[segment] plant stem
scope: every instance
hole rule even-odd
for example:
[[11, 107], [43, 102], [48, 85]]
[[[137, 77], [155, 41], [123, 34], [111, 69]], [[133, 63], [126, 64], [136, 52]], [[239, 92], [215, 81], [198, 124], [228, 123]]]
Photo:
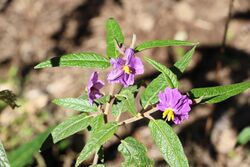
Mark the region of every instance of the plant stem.
[[96, 151], [93, 161], [92, 165], [96, 165], [98, 163], [98, 159], [99, 155], [98, 157], [98, 151]]
[[149, 110], [144, 113], [140, 113], [136, 116], [129, 119], [123, 121], [119, 123], [119, 125], [128, 124], [142, 119], [146, 117], [146, 118], [151, 119], [152, 119], [154, 118], [149, 115], [153, 113], [158, 110], [154, 107], [155, 108], [153, 108]]
[[[106, 104], [104, 114], [107, 115], [108, 115], [109, 109], [112, 104], [114, 100], [114, 98], [113, 98], [110, 100], [111, 101]], [[113, 95], [115, 84], [112, 84], [110, 88], [110, 95], [113, 96]]]

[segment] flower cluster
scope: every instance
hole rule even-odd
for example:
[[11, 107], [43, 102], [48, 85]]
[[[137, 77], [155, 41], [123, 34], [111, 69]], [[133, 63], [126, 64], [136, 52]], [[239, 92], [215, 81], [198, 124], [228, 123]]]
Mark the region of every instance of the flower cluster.
[[[126, 87], [134, 84], [135, 78], [136, 75], [144, 73], [144, 67], [142, 62], [140, 58], [135, 57], [135, 52], [133, 47], [129, 47], [123, 52], [121, 48], [118, 49], [123, 57], [119, 57], [115, 59], [113, 58], [110, 59], [110, 62], [113, 68], [109, 74], [108, 73], [107, 79], [109, 83], [119, 83]], [[158, 95], [159, 102], [156, 107], [159, 110], [163, 111], [163, 118], [169, 121], [173, 121], [175, 124], [179, 124], [184, 120], [188, 119], [191, 108], [192, 102], [187, 95], [182, 95], [177, 88], [166, 88], [164, 92], [160, 92]], [[88, 97], [91, 104], [93, 104], [94, 100], [104, 96], [100, 93], [100, 89], [105, 85], [102, 81], [98, 80], [98, 73], [94, 72], [91, 77], [88, 84]], [[131, 45], [133, 46], [134, 40]]]

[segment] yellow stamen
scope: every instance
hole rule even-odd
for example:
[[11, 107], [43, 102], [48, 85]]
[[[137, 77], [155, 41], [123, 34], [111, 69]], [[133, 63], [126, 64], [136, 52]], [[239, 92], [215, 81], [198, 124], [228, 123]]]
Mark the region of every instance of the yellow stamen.
[[132, 72], [130, 68], [129, 67], [125, 65], [124, 67], [123, 65], [123, 70], [125, 73], [130, 74]]
[[170, 121], [172, 121], [170, 120], [174, 121], [174, 113], [173, 109], [169, 108], [167, 108], [163, 113], [162, 118], [163, 116], [163, 119], [167, 117], [167, 120]]

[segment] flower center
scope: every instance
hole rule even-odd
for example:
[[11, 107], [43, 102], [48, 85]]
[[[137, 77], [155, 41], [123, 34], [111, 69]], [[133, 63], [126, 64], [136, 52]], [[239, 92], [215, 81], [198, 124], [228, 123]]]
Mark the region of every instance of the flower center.
[[173, 120], [171, 121], [174, 121], [174, 112], [172, 108], [166, 108], [168, 109], [164, 109], [166, 110], [164, 111], [162, 116], [163, 118], [163, 119], [167, 117], [168, 122], [169, 121]]
[[123, 67], [123, 71], [128, 74], [129, 74], [133, 71], [128, 67], [130, 66], [124, 65]]

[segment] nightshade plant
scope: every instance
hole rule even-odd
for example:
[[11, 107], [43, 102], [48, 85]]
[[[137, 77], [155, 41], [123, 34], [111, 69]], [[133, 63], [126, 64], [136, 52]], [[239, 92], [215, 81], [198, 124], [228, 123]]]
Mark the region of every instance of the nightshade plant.
[[[106, 26], [107, 36], [106, 35], [107, 50], [106, 57], [93, 52], [86, 52], [64, 55], [60, 57], [56, 57], [38, 64], [35, 69], [50, 67], [74, 67], [102, 69], [106, 69], [111, 66], [106, 82], [111, 87], [108, 93], [102, 93], [101, 89], [104, 85], [104, 81], [98, 80], [98, 74], [102, 72], [93, 71], [88, 83], [88, 91], [78, 98], [73, 98], [55, 99], [53, 102], [58, 105], [70, 109], [80, 111], [80, 114], [72, 117], [61, 123], [52, 130], [53, 143], [56, 143], [78, 132], [91, 127], [89, 131], [90, 136], [76, 161], [75, 166], [78, 166], [93, 155], [95, 154], [92, 166], [104, 166], [103, 151], [103, 145], [115, 135], [121, 141], [118, 150], [123, 156], [124, 160], [121, 166], [130, 167], [143, 167], [154, 166], [154, 162], [146, 155], [147, 148], [133, 137], [122, 139], [116, 133], [119, 127], [136, 121], [142, 119], [149, 119], [148, 126], [151, 132], [152, 137], [169, 166], [174, 167], [185, 167], [189, 166], [188, 161], [184, 153], [182, 145], [178, 137], [171, 127], [168, 123], [179, 124], [188, 119], [192, 106], [201, 103], [217, 103], [227, 99], [244, 91], [250, 87], [250, 81], [224, 86], [220, 86], [204, 88], [196, 88], [192, 89], [188, 92], [180, 92], [178, 80], [188, 65], [196, 48], [197, 43], [174, 40], [156, 40], [144, 42], [136, 46], [135, 41], [136, 39], [134, 34], [130, 47], [124, 48], [124, 38], [119, 25], [113, 18], [107, 20]], [[140, 58], [136, 53], [149, 49], [159, 47], [166, 47], [169, 46], [191, 46], [192, 48], [179, 60], [171, 67], [169, 68], [152, 59], [144, 56]], [[161, 73], [147, 85], [140, 96], [140, 103], [143, 111], [138, 111], [136, 107], [135, 99], [141, 86], [140, 84], [135, 84], [135, 76], [144, 73], [144, 66], [141, 60], [143, 59]], [[114, 83], [120, 83], [123, 87], [117, 94], [113, 94]], [[120, 117], [123, 112], [130, 112], [131, 118], [124, 120], [120, 120]], [[150, 115], [155, 112], [162, 113], [162, 119], [155, 119]], [[112, 114], [117, 118], [114, 120], [108, 120], [108, 114]]]

